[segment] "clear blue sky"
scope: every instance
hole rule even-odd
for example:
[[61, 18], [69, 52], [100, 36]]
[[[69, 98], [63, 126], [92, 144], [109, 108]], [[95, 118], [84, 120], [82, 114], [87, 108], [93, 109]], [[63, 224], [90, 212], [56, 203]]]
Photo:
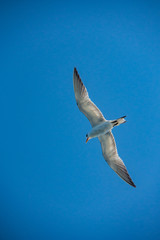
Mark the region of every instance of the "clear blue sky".
[[[137, 239], [159, 239], [160, 233], [160, 158], [159, 154], [160, 142], [160, 8], [159, 1], [83, 1], [38, 1], [34, 3], [30, 1], [7, 1], [0, 6], [0, 41], [1, 45], [0, 64], [0, 97], [1, 111], [0, 174], [1, 192], [0, 203], [1, 239], [65, 239], [96, 239]], [[97, 138], [85, 143], [85, 136], [91, 127], [88, 121], [78, 109], [75, 102], [72, 77], [74, 66], [78, 69], [80, 75], [89, 92], [91, 98], [101, 110], [107, 119], [114, 119], [127, 114], [127, 123], [118, 127], [113, 130], [117, 145], [119, 154], [123, 160], [137, 188], [133, 188], [120, 179], [107, 164], [103, 158], [100, 145]]]

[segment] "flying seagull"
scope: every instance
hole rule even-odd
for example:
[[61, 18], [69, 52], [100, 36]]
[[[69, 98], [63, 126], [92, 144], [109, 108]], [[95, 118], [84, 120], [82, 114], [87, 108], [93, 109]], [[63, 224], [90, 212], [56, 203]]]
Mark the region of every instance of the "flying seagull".
[[115, 120], [106, 120], [101, 112], [97, 107], [91, 100], [89, 97], [87, 90], [82, 81], [80, 77], [76, 68], [74, 68], [73, 79], [74, 90], [76, 102], [79, 109], [88, 119], [89, 120], [92, 127], [92, 130], [87, 134], [86, 135], [86, 142], [91, 139], [97, 137], [101, 143], [102, 151], [104, 158], [111, 168], [125, 181], [129, 184], [134, 187], [136, 187], [128, 173], [128, 172], [123, 162], [119, 156], [117, 150], [115, 141], [112, 132], [112, 128], [126, 122], [125, 117], [127, 116], [124, 116]]

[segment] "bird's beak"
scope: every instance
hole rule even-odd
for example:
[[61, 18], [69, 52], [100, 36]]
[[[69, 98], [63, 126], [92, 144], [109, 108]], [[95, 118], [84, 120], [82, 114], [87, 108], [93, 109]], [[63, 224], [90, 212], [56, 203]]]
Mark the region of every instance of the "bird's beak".
[[86, 144], [90, 138], [88, 137], [86, 140]]

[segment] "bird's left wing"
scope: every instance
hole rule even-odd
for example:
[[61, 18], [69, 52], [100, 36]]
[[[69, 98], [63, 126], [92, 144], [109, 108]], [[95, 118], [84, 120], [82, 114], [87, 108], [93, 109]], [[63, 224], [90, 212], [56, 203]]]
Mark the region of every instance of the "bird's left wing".
[[105, 119], [103, 115], [99, 109], [97, 107], [91, 100], [89, 97], [87, 90], [82, 81], [76, 69], [77, 68], [74, 68], [73, 79], [74, 91], [77, 104], [80, 111], [87, 117], [90, 122], [92, 126], [93, 127], [105, 121]]
[[117, 152], [116, 144], [113, 135], [111, 131], [105, 134], [106, 135], [101, 135], [99, 138], [101, 144], [102, 150], [103, 155], [106, 161], [113, 170], [125, 181], [129, 184], [134, 187], [136, 187], [128, 173], [128, 172], [123, 162], [119, 156]]

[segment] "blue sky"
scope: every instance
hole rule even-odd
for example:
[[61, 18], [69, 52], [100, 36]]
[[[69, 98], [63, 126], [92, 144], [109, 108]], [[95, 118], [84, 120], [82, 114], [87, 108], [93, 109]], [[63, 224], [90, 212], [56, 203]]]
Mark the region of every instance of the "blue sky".
[[[1, 163], [0, 171], [1, 193], [0, 203], [1, 239], [124, 239], [159, 239], [160, 206], [159, 202], [160, 196], [160, 175], [159, 142], [160, 130], [159, 126], [160, 114], [160, 6], [158, 1], [98, 1], [94, 3], [90, 1], [43, 1], [34, 2], [28, 1], [7, 1], [0, 6], [1, 36], [0, 40], [1, 46], [0, 96], [1, 100], [1, 141], [0, 145]], [[137, 188], [133, 188], [120, 179], [110, 168], [103, 158], [100, 145], [97, 138], [85, 143], [85, 135], [91, 128], [89, 122], [78, 109], [75, 102], [72, 77], [74, 66], [77, 68], [91, 98], [101, 110], [107, 119], [114, 119], [127, 114], [127, 123], [118, 127], [113, 130], [119, 153], [125, 164]]]

